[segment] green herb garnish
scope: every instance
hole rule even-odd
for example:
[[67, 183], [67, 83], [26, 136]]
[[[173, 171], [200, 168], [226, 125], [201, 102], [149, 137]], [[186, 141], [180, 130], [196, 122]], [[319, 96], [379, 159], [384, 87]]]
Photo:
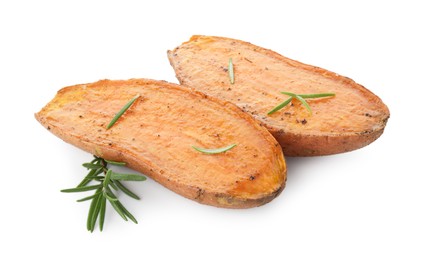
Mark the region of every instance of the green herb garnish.
[[232, 60], [232, 58], [230, 58], [229, 61], [228, 68], [230, 83], [233, 84], [234, 84], [235, 80], [234, 73], [234, 68]]
[[280, 92], [283, 94], [290, 96], [290, 98], [289, 98], [277, 106], [267, 113], [269, 115], [281, 109], [290, 103], [292, 100], [294, 98], [300, 101], [305, 107], [309, 112], [312, 116], [312, 111], [309, 105], [305, 99], [312, 98], [317, 98], [335, 96], [335, 93], [328, 93], [308, 94], [297, 94], [289, 92]]
[[126, 104], [115, 116], [108, 125], [107, 128], [108, 129], [112, 127], [116, 122], [130, 107], [140, 96], [138, 93], [137, 95]]
[[201, 148], [194, 146], [192, 146], [192, 148], [202, 153], [209, 154], [216, 154], [228, 151], [229, 150], [236, 146], [236, 144], [233, 144], [225, 147], [212, 149]]
[[[95, 159], [88, 163], [83, 164], [84, 167], [90, 170], [89, 172], [82, 182], [75, 188], [61, 190], [61, 192], [81, 192], [93, 190], [96, 190], [93, 195], [77, 200], [77, 202], [92, 200], [90, 206], [87, 221], [87, 227], [88, 231], [93, 232], [95, 228], [96, 221], [98, 220], [100, 231], [103, 231], [106, 207], [106, 201], [108, 200], [117, 213], [125, 220], [131, 219], [134, 223], [138, 223], [134, 216], [128, 211], [118, 199], [118, 197], [113, 193], [112, 189], [117, 191], [120, 190], [132, 198], [139, 200], [139, 197], [124, 186], [120, 181], [142, 181], [146, 180], [146, 177], [142, 175], [117, 173], [108, 168], [108, 164], [125, 166], [125, 163], [106, 160], [95, 156]], [[92, 181], [97, 181], [99, 184], [87, 186]]]

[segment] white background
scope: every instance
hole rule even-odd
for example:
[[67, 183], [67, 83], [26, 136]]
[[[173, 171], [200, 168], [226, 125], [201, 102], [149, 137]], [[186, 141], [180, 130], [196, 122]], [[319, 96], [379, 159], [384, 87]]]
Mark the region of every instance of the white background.
[[[1, 259], [211, 259], [428, 259], [428, 231], [427, 110], [426, 106], [428, 45], [427, 36], [428, 15], [422, 1], [291, 1], [212, 1], [110, 1], [16, 1], [0, 1], [0, 17], [1, 157], [2, 161], [0, 185], [1, 212], [0, 217]], [[390, 109], [391, 117], [383, 136], [372, 144], [362, 149], [339, 155], [310, 158], [288, 158], [288, 185], [279, 197], [265, 206], [244, 210], [226, 210], [203, 205], [183, 198], [151, 180], [130, 185], [144, 199], [136, 201], [122, 197], [124, 203], [139, 221], [138, 225], [124, 221], [108, 207], [104, 232], [88, 233], [85, 226], [88, 203], [75, 203], [82, 194], [63, 194], [58, 190], [75, 186], [86, 173], [81, 164], [91, 159], [90, 155], [75, 148], [52, 135], [34, 119], [34, 115], [64, 86], [104, 79], [125, 79], [139, 77], [177, 81], [165, 53], [190, 38], [194, 34], [216, 35], [241, 39], [277, 51], [285, 56], [348, 76], [380, 96]]]

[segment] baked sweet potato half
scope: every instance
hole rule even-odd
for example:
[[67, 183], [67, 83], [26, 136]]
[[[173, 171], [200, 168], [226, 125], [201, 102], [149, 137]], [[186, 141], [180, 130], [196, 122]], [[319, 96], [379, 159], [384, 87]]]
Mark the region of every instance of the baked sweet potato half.
[[[350, 79], [324, 69], [301, 63], [284, 57], [272, 51], [238, 40], [220, 37], [202, 36], [194, 36], [188, 41], [168, 53], [170, 62], [180, 83], [189, 86], [212, 96], [232, 102], [261, 122], [273, 135], [279, 142], [283, 148], [285, 156], [302, 156], [325, 155], [339, 153], [357, 149], [369, 144], [378, 138], [383, 132], [389, 117], [389, 110], [380, 98], [362, 86]], [[268, 115], [271, 110], [289, 97], [281, 93], [285, 91], [300, 94], [308, 94], [330, 92], [336, 96], [316, 99], [306, 99], [312, 111], [311, 115], [303, 104], [295, 99], [287, 106], [272, 114]], [[231, 61], [233, 72], [229, 71], [229, 61]]]
[[[167, 82], [141, 79], [119, 81], [103, 80], [95, 83], [77, 85], [63, 88], [57, 94], [36, 116], [37, 120], [49, 130], [63, 140], [97, 156], [110, 160], [126, 162], [129, 167], [145, 174], [170, 189], [183, 196], [201, 203], [225, 208], [247, 208], [265, 204], [277, 196], [285, 186], [286, 174], [286, 166], [281, 147], [268, 131], [255, 120], [231, 103], [213, 98], [199, 92]], [[105, 128], [124, 105], [136, 95], [140, 96], [109, 130]], [[206, 154], [193, 149], [192, 146], [204, 148], [221, 148], [233, 144], [237, 145], [226, 152], [215, 154]]]

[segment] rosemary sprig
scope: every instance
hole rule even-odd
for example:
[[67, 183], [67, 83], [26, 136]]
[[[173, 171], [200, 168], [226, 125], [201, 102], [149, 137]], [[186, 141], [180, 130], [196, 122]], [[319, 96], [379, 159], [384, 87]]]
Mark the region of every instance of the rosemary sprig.
[[212, 149], [200, 148], [201, 147], [192, 146], [192, 148], [202, 153], [209, 154], [216, 154], [225, 152], [231, 149], [236, 146], [236, 144], [232, 144], [230, 145], [225, 147]]
[[[123, 219], [127, 221], [129, 217], [134, 223], [138, 223], [134, 216], [126, 209], [111, 189], [124, 191], [123, 192], [127, 195], [135, 199], [139, 200], [140, 198], [123, 185], [120, 181], [142, 181], [146, 180], [146, 177], [142, 175], [117, 173], [108, 168], [108, 164], [124, 166], [126, 163], [106, 160], [100, 157], [93, 156], [96, 158], [89, 163], [83, 163], [84, 167], [90, 170], [89, 172], [82, 182], [75, 188], [61, 190], [61, 192], [81, 192], [95, 190], [94, 194], [78, 200], [76, 202], [81, 202], [91, 200], [87, 221], [87, 227], [88, 231], [93, 232], [98, 218], [98, 220], [100, 231], [103, 231], [106, 208], [106, 201], [108, 200], [112, 206]], [[99, 184], [91, 185], [87, 185], [92, 181], [100, 182]]]
[[138, 93], [137, 95], [126, 104], [115, 116], [108, 125], [107, 128], [108, 129], [110, 129], [116, 122], [130, 107], [140, 96]]
[[291, 102], [293, 98], [299, 100], [303, 105], [309, 111], [310, 115], [312, 115], [312, 111], [309, 105], [305, 99], [328, 97], [335, 96], [335, 93], [327, 93], [307, 94], [297, 94], [289, 92], [280, 92], [283, 94], [290, 96], [290, 98], [289, 98], [275, 107], [270, 111], [267, 114], [269, 115], [281, 109], [287, 105]]
[[229, 74], [230, 83], [233, 84], [234, 84], [235, 80], [234, 72], [234, 68], [232, 60], [232, 58], [229, 58], [228, 70]]
[[292, 97], [289, 98], [277, 106], [272, 109], [272, 110], [267, 113], [269, 115], [276, 112], [277, 111], [281, 109], [287, 105], [292, 101]]

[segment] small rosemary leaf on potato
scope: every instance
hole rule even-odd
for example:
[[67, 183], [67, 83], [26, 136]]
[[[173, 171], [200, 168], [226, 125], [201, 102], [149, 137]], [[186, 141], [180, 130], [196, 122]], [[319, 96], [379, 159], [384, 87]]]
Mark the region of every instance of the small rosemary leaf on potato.
[[232, 144], [230, 145], [225, 147], [219, 148], [210, 149], [197, 147], [196, 146], [192, 146], [193, 149], [202, 153], [209, 154], [217, 154], [225, 152], [231, 149], [236, 146], [236, 144]]

